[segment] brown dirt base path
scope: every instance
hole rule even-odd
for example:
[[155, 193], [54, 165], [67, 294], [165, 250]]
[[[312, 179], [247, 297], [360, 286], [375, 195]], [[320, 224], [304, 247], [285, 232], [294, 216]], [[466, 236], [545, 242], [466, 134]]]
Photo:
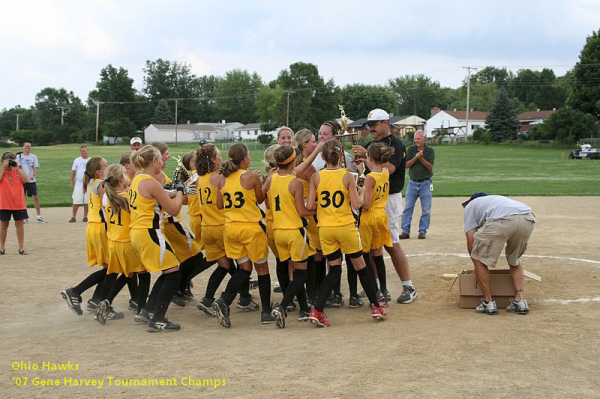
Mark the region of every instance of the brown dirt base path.
[[[69, 224], [70, 210], [66, 208], [43, 209], [49, 224], [26, 224], [26, 256], [17, 255], [16, 234], [11, 224], [5, 255], [0, 256], [2, 288], [0, 292], [1, 397], [132, 397], [310, 397], [562, 397], [598, 397], [600, 390], [598, 371], [600, 335], [600, 252], [599, 248], [600, 204], [599, 197], [527, 197], [518, 199], [531, 206], [539, 221], [529, 246], [528, 256], [522, 260], [525, 268], [543, 277], [542, 283], [527, 279], [525, 289], [532, 313], [524, 317], [500, 311], [498, 316], [481, 315], [457, 307], [458, 285], [449, 291], [452, 282], [441, 275], [471, 268], [464, 241], [461, 198], [433, 198], [432, 226], [426, 240], [402, 240], [420, 297], [413, 305], [390, 304], [386, 322], [372, 322], [367, 308], [326, 310], [333, 327], [324, 330], [296, 320], [296, 312], [291, 313], [283, 330], [271, 325], [260, 325], [258, 312], [248, 313], [232, 309], [232, 329], [227, 329], [196, 309], [195, 302], [182, 309], [172, 304], [167, 317], [182, 324], [181, 332], [153, 334], [132, 323], [133, 313], [127, 310], [127, 290], [115, 299], [114, 308], [126, 312], [125, 319], [99, 325], [89, 312], [80, 317], [69, 311], [59, 292], [78, 283], [93, 270], [86, 266], [84, 223]], [[387, 259], [389, 287], [395, 298], [400, 292], [400, 281]], [[202, 298], [209, 274], [205, 272], [195, 279], [195, 298]], [[347, 300], [347, 286], [344, 273], [342, 288]], [[72, 370], [59, 370], [70, 361]], [[90, 291], [83, 294], [84, 302], [92, 296]], [[280, 301], [280, 294], [273, 294], [273, 302]], [[135, 386], [162, 383], [170, 386]], [[272, 261], [272, 280], [276, 279]], [[103, 386], [85, 386], [94, 382]], [[507, 267], [503, 258], [498, 264]], [[215, 388], [215, 379], [222, 385]]]

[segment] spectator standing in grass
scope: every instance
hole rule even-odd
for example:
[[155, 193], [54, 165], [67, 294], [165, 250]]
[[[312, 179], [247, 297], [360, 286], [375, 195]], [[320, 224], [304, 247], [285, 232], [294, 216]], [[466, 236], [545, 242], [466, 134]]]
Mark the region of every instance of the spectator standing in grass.
[[2, 156], [2, 164], [0, 168], [0, 255], [4, 255], [6, 238], [11, 216], [15, 222], [19, 249], [18, 253], [22, 255], [27, 254], [24, 248], [24, 220], [28, 218], [25, 197], [23, 185], [29, 181], [26, 173], [18, 167], [15, 154], [11, 152], [5, 152]]
[[83, 204], [84, 210], [84, 214], [83, 223], [87, 222], [88, 209], [89, 189], [84, 194], [83, 185], [83, 179], [86, 167], [89, 160], [87, 146], [83, 145], [80, 148], [80, 154], [82, 155], [74, 160], [71, 172], [70, 182], [70, 186], [73, 191], [72, 197], [73, 201], [72, 216], [69, 222], [74, 224], [76, 221], [76, 216], [79, 206]]
[[[36, 210], [38, 223], [45, 223], [48, 221], [41, 216], [41, 209], [39, 199], [37, 193], [36, 177], [40, 166], [37, 156], [31, 153], [31, 143], [25, 141], [23, 148], [23, 152], [18, 154], [16, 160], [20, 169], [26, 173], [30, 181], [24, 184], [24, 191], [26, 195], [32, 198]], [[29, 221], [25, 218], [25, 222]]]

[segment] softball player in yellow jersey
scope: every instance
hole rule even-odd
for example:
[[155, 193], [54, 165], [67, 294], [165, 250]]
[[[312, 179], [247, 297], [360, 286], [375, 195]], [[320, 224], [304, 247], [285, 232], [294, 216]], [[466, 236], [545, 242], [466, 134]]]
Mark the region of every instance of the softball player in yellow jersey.
[[[167, 321], [165, 314], [181, 279], [177, 259], [169, 243], [165, 238], [160, 230], [161, 220], [160, 207], [170, 214], [178, 214], [182, 205], [184, 185], [180, 183], [177, 188], [177, 193], [173, 201], [167, 194], [162, 186], [153, 176], [159, 174], [162, 168], [162, 158], [160, 152], [155, 147], [145, 146], [141, 150], [132, 152], [132, 161], [140, 173], [135, 176], [130, 186], [129, 193], [129, 204], [131, 216], [130, 229], [130, 236], [133, 247], [142, 261], [145, 269], [150, 272], [161, 271], [163, 272], [154, 285], [145, 309], [139, 310], [138, 319], [144, 321], [153, 312], [152, 318], [148, 322], [147, 330], [151, 332], [180, 330], [180, 325]], [[154, 304], [154, 309], [150, 309], [150, 303]]]
[[[129, 228], [130, 222], [127, 187], [128, 183], [124, 167], [119, 164], [113, 164], [106, 169], [104, 182], [105, 192], [102, 201], [102, 205], [107, 227], [108, 249], [108, 266], [107, 275], [103, 283], [103, 291], [95, 314], [96, 320], [103, 325], [107, 320], [111, 320], [123, 318], [123, 314], [112, 309], [112, 302], [121, 290], [128, 282], [131, 275], [145, 271], [141, 261], [132, 247]], [[136, 297], [134, 302], [138, 303], [140, 299]], [[145, 305], [145, 296], [142, 301]], [[147, 296], [147, 288], [144, 295]]]
[[[174, 303], [180, 306], [185, 306], [193, 297], [190, 288], [190, 280], [208, 267], [201, 252], [201, 248], [183, 223], [179, 212], [174, 216], [167, 212], [164, 217], [162, 229], [165, 236], [169, 241], [180, 264], [181, 278], [179, 286], [173, 300]], [[163, 163], [163, 170], [170, 156], [168, 147], [163, 142], [154, 142], [150, 144], [160, 150]], [[171, 179], [162, 171], [154, 176], [161, 184], [171, 183]]]
[[359, 232], [355, 225], [351, 207], [358, 210], [363, 204], [363, 188], [357, 188], [353, 175], [338, 166], [344, 153], [340, 143], [335, 140], [329, 140], [323, 145], [322, 156], [326, 163], [326, 168], [313, 176], [310, 181], [307, 209], [317, 208], [317, 215], [319, 222], [319, 232], [323, 253], [327, 259], [330, 270], [320, 289], [316, 305], [312, 309], [309, 319], [318, 326], [329, 326], [330, 324], [323, 312], [326, 300], [341, 277], [341, 267], [342, 253], [348, 254], [354, 268], [357, 272], [372, 306], [372, 317], [376, 319], [384, 319], [387, 315], [377, 301], [374, 283], [365, 266]]
[[[310, 239], [314, 246], [317, 252], [309, 261], [307, 282], [306, 287], [309, 303], [316, 304], [316, 294], [326, 274], [326, 269], [325, 258], [323, 257], [319, 235], [317, 216], [313, 215], [306, 218], [308, 222], [306, 229]], [[319, 157], [321, 151], [322, 143], [317, 144], [314, 134], [309, 129], [302, 129], [295, 134], [294, 141], [295, 146], [301, 151], [301, 158], [305, 159], [316, 150]], [[303, 186], [303, 194], [305, 201], [308, 199], [309, 185], [310, 178], [317, 172], [312, 164], [302, 173], [296, 173]]]
[[300, 307], [299, 319], [303, 320], [308, 317], [310, 310], [306, 301], [306, 292], [304, 287], [307, 277], [307, 261], [309, 256], [313, 255], [315, 251], [309, 240], [305, 228], [305, 221], [302, 217], [314, 215], [314, 211], [307, 210], [304, 201], [302, 184], [293, 173], [297, 152], [292, 146], [282, 145], [274, 153], [277, 164], [278, 171], [270, 177], [266, 184], [269, 208], [273, 213], [273, 232], [275, 244], [282, 261], [289, 261], [294, 270], [293, 279], [285, 291], [282, 302], [274, 307], [271, 314], [275, 319], [278, 327], [285, 328], [285, 310], [293, 300], [294, 296], [298, 296], [298, 300]]
[[200, 207], [202, 218], [202, 234], [205, 247], [205, 256], [209, 264], [217, 262], [218, 266], [209, 277], [205, 295], [198, 303], [197, 308], [211, 316], [216, 315], [212, 307], [215, 294], [219, 286], [230, 271], [230, 261], [226, 256], [224, 240], [224, 230], [225, 218], [223, 209], [218, 209], [217, 205], [218, 187], [223, 185], [225, 177], [216, 171], [222, 167], [222, 158], [219, 149], [212, 144], [204, 144], [195, 151], [195, 160], [197, 171], [199, 175], [197, 184]]
[[238, 261], [239, 268], [229, 281], [225, 291], [219, 299], [215, 300], [212, 306], [216, 313], [219, 323], [225, 327], [230, 327], [229, 308], [245, 279], [249, 278], [253, 264], [258, 274], [259, 290], [263, 307], [260, 321], [265, 324], [275, 322], [270, 313], [270, 276], [267, 262], [268, 248], [264, 225], [262, 225], [263, 214], [258, 205], [264, 201], [264, 195], [260, 179], [258, 175], [247, 170], [250, 165], [250, 157], [247, 147], [242, 144], [234, 144], [228, 151], [228, 161], [224, 163], [221, 172], [225, 177], [217, 197], [217, 205], [220, 209], [224, 209], [225, 221], [224, 240], [227, 257]]
[[388, 228], [387, 214], [384, 208], [387, 204], [389, 193], [389, 170], [383, 167], [394, 153], [394, 148], [389, 147], [382, 143], [375, 143], [368, 147], [366, 164], [371, 172], [366, 177], [364, 184], [365, 188], [363, 208], [359, 229], [363, 247], [363, 255], [368, 268], [373, 271], [371, 259], [372, 257], [378, 278], [375, 284], [380, 286], [376, 296], [385, 308], [391, 299], [391, 295], [387, 289], [387, 281], [382, 249], [383, 246], [389, 247], [393, 246]]
[[108, 248], [106, 234], [106, 226], [102, 212], [101, 199], [104, 192], [102, 177], [107, 166], [107, 161], [100, 157], [93, 157], [88, 161], [84, 175], [84, 192], [86, 191], [91, 180], [91, 192], [89, 196], [89, 211], [88, 224], [86, 228], [86, 244], [88, 264], [91, 266], [102, 266], [102, 269], [93, 273], [76, 286], [62, 290], [61, 295], [66, 302], [69, 308], [78, 315], [82, 315], [81, 304], [81, 294], [96, 284], [96, 288], [91, 298], [87, 304], [87, 309], [91, 311], [95, 311], [101, 295], [102, 283], [106, 275], [108, 256]]

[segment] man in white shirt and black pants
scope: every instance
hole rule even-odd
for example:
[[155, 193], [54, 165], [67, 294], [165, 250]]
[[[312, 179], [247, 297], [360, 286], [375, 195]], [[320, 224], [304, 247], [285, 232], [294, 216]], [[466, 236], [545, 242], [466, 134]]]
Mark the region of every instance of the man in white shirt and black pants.
[[[32, 198], [36, 210], [38, 223], [45, 223], [48, 221], [41, 216], [41, 209], [37, 192], [36, 178], [40, 165], [37, 156], [31, 153], [31, 145], [29, 142], [25, 142], [23, 148], [23, 152], [18, 154], [16, 161], [21, 169], [26, 173], [29, 179], [29, 183], [24, 183], [24, 191], [26, 195]], [[24, 219], [26, 223], [29, 219]]]

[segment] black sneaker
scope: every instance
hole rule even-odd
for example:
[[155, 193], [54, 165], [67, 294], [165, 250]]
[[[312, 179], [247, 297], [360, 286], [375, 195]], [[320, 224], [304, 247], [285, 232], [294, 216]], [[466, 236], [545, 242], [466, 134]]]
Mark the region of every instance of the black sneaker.
[[175, 294], [173, 295], [172, 302], [173, 303], [181, 307], [185, 307], [188, 302], [188, 300], [185, 296], [181, 291], [177, 290]]
[[264, 324], [272, 324], [276, 322], [276, 320], [274, 316], [273, 316], [271, 312], [262, 312], [261, 315], [261, 323]]
[[287, 312], [291, 312], [296, 310], [296, 305], [293, 301], [287, 306], [286, 310]]
[[205, 313], [210, 316], [215, 317], [216, 317], [216, 313], [215, 312], [213, 308], [212, 310], [212, 305], [214, 301], [214, 299], [206, 298], [208, 297], [203, 297], [199, 302], [198, 300], [197, 308]]
[[281, 287], [282, 286], [276, 286], [273, 290], [273, 292], [278, 293], [282, 293], [283, 291]]
[[96, 300], [92, 298], [93, 299], [88, 300], [86, 304], [86, 310], [91, 312], [95, 312], [96, 309], [99, 303], [100, 302]]
[[129, 310], [137, 312], [138, 308], [138, 303], [134, 299], [130, 299], [128, 304], [128, 308]]
[[154, 321], [150, 320], [148, 323], [147, 330], [149, 332], [156, 332], [167, 331], [165, 332], [179, 331], [181, 327], [179, 324], [173, 323], [169, 321], [164, 317], [158, 321]]
[[111, 307], [110, 307], [106, 320], [116, 320], [123, 319], [124, 317], [124, 313], [122, 312], [117, 312]]
[[344, 305], [344, 301], [343, 296], [342, 294], [335, 294], [333, 297], [331, 305], [333, 307], [340, 307]]
[[66, 302], [68, 306], [72, 311], [78, 315], [82, 315], [81, 302], [81, 296], [77, 295], [73, 290], [73, 288], [67, 288], [60, 293], [62, 297]]
[[98, 305], [95, 310], [95, 314], [94, 317], [96, 321], [98, 321], [101, 325], [105, 324], [108, 317], [108, 315], [110, 311], [110, 304], [108, 300], [102, 300]]
[[304, 322], [309, 321], [310, 311], [307, 311], [300, 309], [298, 315], [298, 321]]
[[328, 298], [325, 305], [325, 308], [331, 308], [332, 306], [334, 296], [333, 293], [331, 293]]
[[214, 311], [218, 321], [221, 325], [227, 328], [231, 328], [231, 323], [229, 317], [229, 306], [227, 306], [225, 302], [221, 297], [212, 303], [212, 308]]
[[390, 291], [386, 289], [382, 290], [381, 291], [384, 297], [386, 302], [391, 302], [392, 298]]
[[357, 296], [350, 296], [349, 301], [349, 308], [358, 308], [363, 306], [364, 304], [362, 300]]
[[141, 325], [147, 325], [148, 323], [151, 319], [153, 315], [149, 313], [146, 309], [142, 308], [139, 312], [139, 313], [134, 316], [134, 324]]
[[[280, 304], [276, 304], [273, 308], [271, 312], [271, 316], [274, 318], [276, 326], [280, 328], [285, 328], [285, 320], [286, 316], [285, 311], [281, 305]], [[263, 320], [262, 316], [260, 321], [264, 324], [266, 324]]]
[[251, 295], [247, 297], [240, 297], [239, 301], [237, 302], [236, 307], [239, 309], [245, 310], [256, 311], [260, 309], [260, 307], [258, 303], [254, 302], [252, 297]]
[[190, 281], [187, 286], [183, 293], [183, 295], [187, 300], [188, 302], [192, 300], [194, 297], [193, 293], [192, 293], [191, 289], [193, 286], [192, 282]]
[[405, 286], [401, 295], [398, 297], [397, 302], [401, 304], [407, 304], [411, 303], [418, 298], [418, 293], [415, 287], [413, 286]]
[[249, 283], [249, 289], [257, 289], [258, 287], [258, 281], [256, 280], [250, 280]]

